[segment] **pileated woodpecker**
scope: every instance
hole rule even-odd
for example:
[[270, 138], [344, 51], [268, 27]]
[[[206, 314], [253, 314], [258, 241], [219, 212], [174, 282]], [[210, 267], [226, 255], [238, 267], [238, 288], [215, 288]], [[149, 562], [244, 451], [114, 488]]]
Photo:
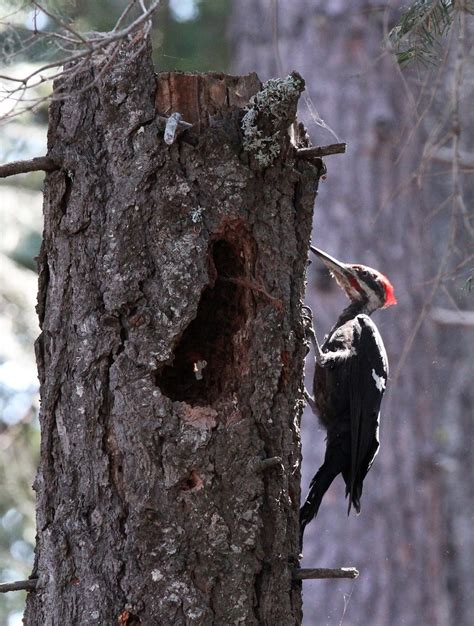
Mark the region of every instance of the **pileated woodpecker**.
[[[342, 263], [319, 249], [311, 247], [311, 251], [322, 260], [351, 301], [343, 311], [320, 348], [310, 320], [308, 331], [314, 348], [316, 359], [313, 386], [314, 397], [306, 394], [308, 402], [327, 431], [327, 444], [324, 462], [312, 480], [308, 496], [300, 511], [300, 531], [301, 545], [305, 527], [317, 514], [324, 494], [338, 474], [342, 473], [346, 486], [346, 494], [349, 498], [348, 514], [352, 504], [359, 514], [363, 481], [378, 451], [379, 410], [388, 379], [388, 365], [386, 353], [380, 334], [369, 316], [376, 310], [396, 304], [393, 287], [387, 278], [376, 270], [362, 265]], [[305, 306], [310, 318], [312, 312]]]

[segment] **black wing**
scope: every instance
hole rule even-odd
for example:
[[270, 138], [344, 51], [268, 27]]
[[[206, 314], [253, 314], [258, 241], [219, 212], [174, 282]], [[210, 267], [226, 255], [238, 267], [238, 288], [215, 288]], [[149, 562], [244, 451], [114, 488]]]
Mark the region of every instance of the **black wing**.
[[381, 401], [386, 387], [388, 376], [388, 362], [383, 342], [375, 325], [368, 316], [361, 315], [356, 318], [359, 323], [359, 328], [354, 330], [353, 349], [350, 359], [350, 372], [349, 377], [350, 401], [351, 443], [351, 461], [350, 476], [345, 476], [346, 488], [346, 494], [350, 495], [349, 512], [352, 503], [359, 513], [363, 481], [378, 451], [379, 445], [378, 431], [379, 427], [379, 416]]

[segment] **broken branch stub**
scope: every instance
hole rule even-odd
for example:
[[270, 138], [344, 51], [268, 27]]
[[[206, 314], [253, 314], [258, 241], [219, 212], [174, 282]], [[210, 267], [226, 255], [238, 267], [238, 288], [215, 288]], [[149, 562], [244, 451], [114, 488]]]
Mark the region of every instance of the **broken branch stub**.
[[[235, 77], [222, 74], [154, 73], [149, 46], [134, 42], [120, 51], [120, 63], [101, 73], [100, 61], [91, 60], [85, 71], [59, 86], [68, 97], [51, 105], [48, 156], [62, 168], [47, 175], [45, 183], [45, 233], [39, 260], [40, 284], [38, 310], [42, 331], [36, 347], [41, 390], [42, 457], [36, 482], [38, 539], [34, 572], [41, 593], [30, 594], [25, 619], [28, 626], [50, 623], [115, 623], [128, 614], [145, 624], [299, 623], [300, 593], [285, 555], [298, 552], [299, 465], [300, 455], [298, 422], [305, 350], [300, 312], [315, 192], [320, 171], [315, 163], [297, 158], [282, 134], [281, 149], [267, 168], [246, 152], [241, 125], [251, 98], [262, 91], [256, 75]], [[178, 111], [185, 123], [170, 145], [165, 142], [163, 119]], [[255, 459], [277, 459], [282, 470], [250, 471]], [[293, 123], [296, 99], [288, 110], [284, 125]], [[93, 80], [94, 88], [81, 89]]]

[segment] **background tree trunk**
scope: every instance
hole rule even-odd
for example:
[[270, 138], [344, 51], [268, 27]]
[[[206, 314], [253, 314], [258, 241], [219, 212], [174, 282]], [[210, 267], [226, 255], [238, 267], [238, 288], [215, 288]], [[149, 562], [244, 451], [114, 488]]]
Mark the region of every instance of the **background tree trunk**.
[[[474, 152], [474, 83], [471, 78], [474, 68], [472, 45], [474, 34], [474, 16], [466, 12], [457, 15], [451, 30], [444, 56], [436, 70], [440, 75], [432, 92], [433, 105], [427, 114], [423, 124], [429, 137], [423, 150], [432, 160], [424, 165], [429, 183], [423, 189], [426, 206], [430, 207], [428, 220], [433, 258], [436, 264], [432, 272], [432, 278], [439, 274], [440, 258], [446, 257], [438, 291], [433, 301], [435, 306], [431, 316], [435, 326], [436, 355], [432, 365], [435, 426], [433, 445], [436, 470], [441, 471], [444, 489], [442, 505], [446, 532], [444, 559], [449, 605], [449, 623], [455, 626], [471, 626], [474, 610], [474, 595], [471, 582], [474, 578], [474, 535], [473, 531], [474, 509], [474, 387], [473, 383], [474, 345], [474, 326], [458, 322], [466, 319], [465, 312], [472, 317], [474, 289], [467, 281], [474, 273], [473, 255], [474, 245], [474, 178], [473, 174]], [[455, 137], [460, 155], [468, 154], [471, 162], [470, 168], [465, 165], [454, 173]], [[440, 309], [451, 311], [458, 320], [455, 324], [444, 324], [437, 313]], [[466, 220], [461, 216], [457, 195], [461, 197], [467, 212]], [[443, 161], [437, 159], [447, 152], [448, 158]], [[439, 210], [442, 202], [446, 208]]]
[[[315, 144], [328, 143], [329, 133], [314, 124], [308, 108], [314, 107], [348, 146], [347, 155], [327, 158], [328, 181], [323, 185], [315, 219], [314, 243], [342, 260], [366, 263], [386, 273], [395, 286], [399, 305], [376, 316], [389, 356], [392, 380], [382, 408], [381, 451], [364, 485], [361, 516], [347, 519], [342, 480], [335, 483], [323, 502], [317, 521], [308, 527], [304, 560], [318, 566], [355, 565], [362, 573], [356, 582], [304, 582], [304, 624], [339, 624], [342, 618], [352, 625], [394, 626], [416, 622], [429, 625], [469, 624], [473, 596], [466, 588], [472, 576], [472, 560], [462, 557], [470, 543], [467, 518], [472, 519], [472, 489], [466, 483], [466, 470], [472, 466], [472, 452], [466, 442], [472, 439], [472, 425], [465, 422], [472, 409], [472, 384], [469, 380], [469, 339], [458, 329], [446, 331], [444, 343], [423, 308], [429, 297], [448, 235], [449, 212], [439, 213], [436, 222], [429, 221], [451, 184], [448, 167], [430, 170], [436, 177], [414, 178], [427, 136], [419, 113], [432, 96], [433, 81], [427, 80], [417, 111], [403, 76], [388, 54], [383, 54], [382, 45], [387, 16], [385, 3], [358, 1], [349, 5], [339, 2], [274, 2], [234, 1], [232, 24], [235, 71], [257, 70], [263, 78], [295, 69], [305, 77], [311, 101], [302, 107]], [[322, 339], [344, 305], [344, 298], [334, 283], [329, 283], [316, 262], [312, 264], [308, 302], [313, 306], [318, 334]], [[324, 436], [309, 410], [303, 417], [303, 492], [323, 458]], [[466, 240], [455, 247], [447, 270], [468, 258]], [[469, 117], [464, 116], [463, 149], [473, 149], [469, 131]], [[451, 296], [464, 308], [458, 283], [449, 285]], [[440, 105], [451, 101], [450, 90], [435, 93]], [[421, 319], [421, 325], [410, 347], [411, 333]], [[452, 78], [447, 71], [438, 81]]]
[[[243, 78], [212, 75], [163, 74], [156, 83], [149, 48], [137, 42], [119, 52], [118, 62], [101, 73], [103, 59], [95, 59], [87, 70], [55, 88], [68, 98], [51, 106], [48, 153], [62, 168], [47, 176], [45, 186], [45, 229], [40, 261], [39, 313], [42, 331], [36, 347], [41, 385], [41, 463], [35, 485], [38, 497], [36, 562], [37, 592], [29, 595], [24, 622], [30, 626], [57, 624], [299, 624], [300, 588], [291, 581], [291, 560], [298, 553], [299, 436], [304, 348], [300, 311], [318, 167], [294, 158], [287, 133], [281, 134], [281, 152], [271, 167], [261, 171], [254, 158], [243, 152], [239, 125], [243, 107], [261, 87], [255, 74]], [[159, 117], [177, 110], [194, 127], [167, 147]], [[260, 460], [280, 456], [281, 463], [260, 472]], [[292, 121], [296, 107], [296, 95], [283, 113]]]

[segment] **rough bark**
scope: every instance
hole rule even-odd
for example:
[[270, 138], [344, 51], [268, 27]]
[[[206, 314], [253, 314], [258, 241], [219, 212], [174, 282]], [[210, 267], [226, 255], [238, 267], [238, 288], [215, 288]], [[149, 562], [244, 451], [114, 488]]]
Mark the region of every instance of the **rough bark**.
[[[433, 327], [426, 317], [403, 364], [399, 361], [431, 287], [424, 282], [431, 278], [446, 230], [446, 219], [433, 244], [429, 238], [427, 216], [441, 199], [422, 190], [411, 176], [418, 166], [424, 141], [422, 125], [407, 147], [409, 128], [417, 119], [401, 75], [387, 54], [381, 54], [386, 3], [352, 2], [350, 8], [342, 2], [279, 2], [238, 0], [233, 10], [234, 69], [240, 73], [252, 68], [265, 78], [280, 72], [277, 61], [280, 55], [284, 71], [290, 67], [306, 75], [307, 90], [318, 112], [348, 146], [347, 155], [327, 158], [328, 178], [322, 188], [315, 219], [314, 243], [344, 261], [365, 263], [385, 272], [394, 284], [399, 305], [376, 315], [376, 321], [384, 338], [393, 376], [382, 408], [381, 449], [364, 486], [361, 516], [346, 518], [342, 481], [335, 483], [327, 495], [316, 521], [306, 529], [305, 567], [353, 565], [361, 571], [356, 582], [304, 582], [304, 624], [335, 625], [340, 623], [400, 626], [414, 622], [440, 626], [460, 623], [460, 613], [449, 615], [445, 523], [442, 501], [443, 472], [437, 452], [438, 421], [443, 419], [435, 387], [445, 392], [446, 378], [436, 379], [435, 362], [440, 356]], [[313, 307], [318, 335], [321, 339], [345, 304], [337, 286], [327, 280], [316, 263], [312, 263], [308, 303]], [[303, 418], [303, 491], [323, 458], [324, 433], [318, 430], [315, 418], [308, 410]], [[331, 135], [311, 122], [307, 109], [302, 106], [314, 143], [327, 143]], [[458, 491], [468, 492], [464, 478], [458, 475]], [[472, 508], [464, 503], [463, 525]], [[456, 366], [452, 374], [467, 382]], [[433, 178], [422, 181], [428, 190]], [[473, 432], [460, 425], [459, 433]], [[279, 51], [275, 49], [276, 22]], [[277, 21], [272, 10], [278, 5]]]
[[[34, 575], [38, 576], [37, 592], [29, 595], [25, 619], [27, 625], [104, 624], [299, 624], [300, 588], [291, 581], [291, 561], [298, 552], [299, 436], [304, 349], [300, 312], [318, 166], [295, 158], [287, 132], [279, 135], [280, 150], [271, 167], [261, 169], [254, 157], [243, 151], [240, 124], [245, 103], [262, 87], [256, 76], [165, 74], [155, 77], [148, 46], [138, 52], [136, 43], [122, 49], [118, 63], [102, 74], [100, 58], [73, 80], [55, 86], [68, 97], [51, 106], [48, 156], [62, 167], [45, 178], [44, 241], [39, 261], [40, 279], [38, 309], [42, 330], [37, 346], [41, 393], [41, 463], [36, 481], [38, 535]], [[162, 117], [178, 110], [192, 125], [170, 147], [164, 143]], [[286, 109], [289, 122], [294, 118], [297, 96]], [[281, 463], [260, 466], [261, 459], [280, 457]]]

